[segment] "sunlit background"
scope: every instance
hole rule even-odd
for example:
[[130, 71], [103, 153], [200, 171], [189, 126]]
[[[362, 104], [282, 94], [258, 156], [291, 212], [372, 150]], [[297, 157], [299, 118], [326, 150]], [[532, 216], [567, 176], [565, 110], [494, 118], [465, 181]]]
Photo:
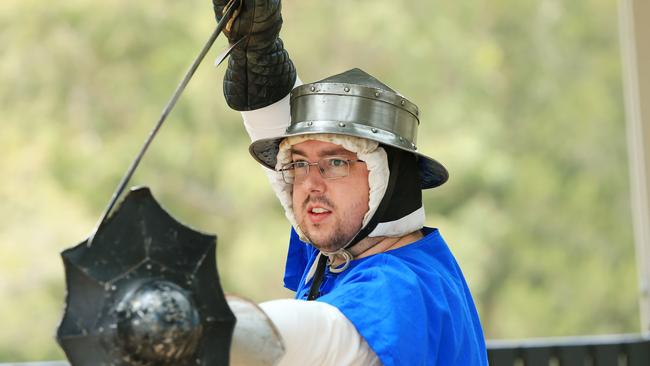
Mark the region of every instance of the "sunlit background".
[[[616, 1], [597, 0], [401, 1], [378, 0], [284, 0], [282, 36], [303, 81], [314, 81], [358, 66], [413, 100], [422, 109], [418, 146], [447, 166], [452, 176], [444, 187], [425, 192], [427, 225], [440, 228], [463, 269], [478, 307], [486, 335], [489, 339], [634, 332], [638, 331], [639, 317], [630, 202]], [[86, 239], [116, 186], [175, 87], [215, 26], [210, 0], [109, 1], [69, 0], [62, 2], [2, 0], [0, 8], [0, 361], [63, 359], [53, 336], [63, 308], [64, 281], [59, 252]], [[224, 290], [259, 301], [292, 295], [281, 287], [289, 225], [260, 168], [247, 153], [248, 139], [237, 113], [227, 108], [220, 88], [225, 67], [214, 69], [211, 61], [227, 44], [221, 38], [200, 68], [133, 179], [131, 185], [148, 185], [165, 208], [186, 225], [218, 235], [218, 263]]]

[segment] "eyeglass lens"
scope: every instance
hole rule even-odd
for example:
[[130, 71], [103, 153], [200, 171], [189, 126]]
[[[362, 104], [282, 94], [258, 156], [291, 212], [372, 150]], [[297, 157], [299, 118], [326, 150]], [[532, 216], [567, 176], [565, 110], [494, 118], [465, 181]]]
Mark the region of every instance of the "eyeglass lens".
[[288, 164], [282, 169], [283, 178], [286, 183], [294, 183], [296, 179], [302, 178], [309, 174], [309, 167], [316, 164], [320, 173], [324, 178], [331, 179], [341, 178], [347, 176], [349, 172], [349, 161], [341, 158], [330, 157], [328, 158], [324, 158], [315, 163], [310, 163], [306, 161], [300, 161]]

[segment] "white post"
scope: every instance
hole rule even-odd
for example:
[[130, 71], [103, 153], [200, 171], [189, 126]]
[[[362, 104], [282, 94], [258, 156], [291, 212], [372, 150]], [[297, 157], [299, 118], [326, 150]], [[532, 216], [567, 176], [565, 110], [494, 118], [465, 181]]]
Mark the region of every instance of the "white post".
[[641, 321], [641, 332], [650, 332], [650, 169], [650, 0], [619, 0], [620, 37], [623, 62], [625, 101], [627, 128], [630, 176], [631, 180], [631, 201], [633, 212], [634, 229], [639, 280]]

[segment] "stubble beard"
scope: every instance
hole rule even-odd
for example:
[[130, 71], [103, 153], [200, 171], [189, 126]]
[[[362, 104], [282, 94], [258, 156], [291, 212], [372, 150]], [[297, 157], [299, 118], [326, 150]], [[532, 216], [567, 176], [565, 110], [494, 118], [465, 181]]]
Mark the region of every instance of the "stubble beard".
[[[346, 246], [361, 229], [361, 223], [354, 225], [352, 219], [348, 217], [344, 217], [340, 220], [330, 223], [334, 228], [332, 233], [319, 240], [314, 240], [315, 232], [311, 231], [306, 223], [307, 219], [306, 206], [310, 203], [324, 203], [334, 210], [336, 208], [328, 198], [320, 196], [315, 198], [310, 196], [305, 199], [302, 206], [304, 214], [301, 221], [298, 225], [303, 233], [316, 248], [324, 252], [334, 252]], [[310, 225], [316, 230], [325, 230], [320, 223]]]
[[[324, 252], [334, 252], [346, 246], [353, 238], [353, 234], [351, 234], [345, 230], [339, 225], [337, 225], [336, 228], [332, 234], [323, 239], [315, 242], [312, 238], [313, 234], [310, 234], [309, 230], [305, 231], [305, 234], [310, 241], [315, 247]], [[317, 228], [320, 225], [316, 225]]]

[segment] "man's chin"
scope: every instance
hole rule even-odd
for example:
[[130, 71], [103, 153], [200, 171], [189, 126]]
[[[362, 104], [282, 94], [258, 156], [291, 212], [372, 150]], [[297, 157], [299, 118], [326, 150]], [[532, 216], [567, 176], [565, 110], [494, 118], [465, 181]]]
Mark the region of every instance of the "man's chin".
[[301, 227], [303, 232], [309, 240], [312, 245], [323, 252], [334, 252], [342, 248], [351, 241], [360, 229], [354, 230], [350, 230], [350, 228], [337, 222], [317, 223], [319, 224], [311, 223], [308, 221], [303, 221]]
[[319, 251], [330, 253], [335, 252], [340, 249], [341, 249], [342, 245], [336, 245], [338, 244], [331, 245], [333, 244], [324, 245], [320, 245], [316, 243], [313, 243], [314, 247], [316, 247]]
[[310, 241], [312, 245], [321, 251], [326, 252], [334, 252], [344, 247], [351, 238], [347, 240], [343, 238], [334, 236], [318, 235], [318, 233], [308, 232], [306, 234]]

